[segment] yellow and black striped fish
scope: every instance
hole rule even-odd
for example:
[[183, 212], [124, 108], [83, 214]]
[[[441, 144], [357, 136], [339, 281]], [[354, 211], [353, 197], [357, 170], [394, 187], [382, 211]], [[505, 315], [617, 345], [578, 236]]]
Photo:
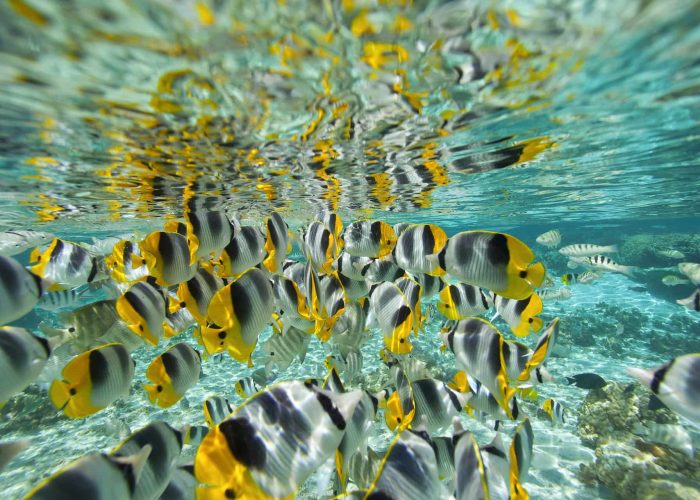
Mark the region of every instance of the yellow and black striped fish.
[[197, 268], [196, 246], [190, 246], [186, 237], [174, 232], [154, 231], [138, 244], [143, 257], [132, 255], [132, 266], [137, 267], [145, 263], [148, 268], [150, 274], [156, 278], [156, 283], [162, 286], [176, 285], [192, 278]]
[[196, 257], [206, 259], [212, 256], [218, 256], [222, 251], [230, 242], [234, 234], [234, 226], [224, 212], [212, 210], [201, 210], [197, 211], [186, 211], [185, 218], [187, 222], [188, 244], [196, 247]]
[[353, 256], [362, 256], [376, 258], [381, 258], [390, 254], [396, 245], [397, 238], [392, 227], [381, 221], [366, 220], [354, 222], [346, 227], [343, 234], [344, 246], [345, 252]]
[[197, 495], [204, 497], [280, 498], [295, 494], [307, 478], [334, 454], [340, 443], [349, 420], [363, 394], [362, 390], [340, 394], [322, 390], [300, 381], [288, 381], [271, 387], [251, 398], [226, 419], [209, 432], [198, 448], [195, 460], [195, 474], [202, 486], [197, 488]]
[[289, 235], [289, 229], [286, 223], [277, 212], [272, 212], [266, 221], [266, 239], [265, 248], [267, 255], [263, 261], [263, 264], [267, 270], [274, 274], [282, 272], [282, 265], [287, 255], [291, 249], [291, 241]]
[[93, 414], [105, 408], [121, 397], [129, 393], [130, 384], [134, 374], [135, 363], [123, 345], [114, 343], [102, 346], [83, 353], [71, 359], [62, 371], [62, 380], [54, 380], [49, 390], [49, 394], [52, 404], [70, 418], [82, 418]]
[[80, 245], [56, 238], [43, 253], [37, 246], [30, 256], [29, 262], [35, 265], [31, 267], [31, 272], [52, 283], [52, 287], [61, 288], [71, 288], [106, 277], [103, 262], [96, 257], [91, 255], [87, 250]]
[[137, 282], [126, 291], [116, 302], [116, 310], [119, 316], [128, 326], [133, 333], [142, 338], [152, 345], [156, 347], [162, 337], [171, 337], [176, 333], [166, 319], [168, 311], [168, 304], [162, 291], [155, 286], [145, 282]]
[[204, 324], [208, 307], [212, 298], [224, 285], [224, 280], [214, 275], [201, 267], [190, 280], [179, 284], [177, 292], [178, 298], [182, 301], [189, 312], [200, 325]]
[[198, 382], [201, 371], [201, 354], [186, 343], [182, 342], [174, 345], [152, 361], [146, 372], [146, 376], [153, 384], [143, 384], [148, 395], [150, 402], [162, 408], [169, 408], [183, 397], [187, 390]]
[[206, 325], [201, 328], [201, 337], [208, 354], [226, 351], [237, 361], [251, 363], [251, 355], [256, 346], [258, 337], [264, 327], [271, 321], [274, 305], [272, 287], [264, 272], [256, 268], [252, 268], [244, 273], [237, 279], [217, 292], [212, 299], [207, 312]]
[[396, 245], [393, 251], [394, 259], [397, 265], [412, 274], [418, 273], [438, 276], [444, 274], [445, 270], [440, 268], [438, 262], [434, 259], [428, 259], [427, 256], [437, 254], [442, 251], [448, 240], [446, 233], [436, 225], [430, 224], [422, 224], [418, 225], [411, 225], [404, 230], [398, 238]]
[[219, 396], [214, 396], [206, 399], [203, 404], [203, 408], [205, 420], [209, 428], [215, 427], [217, 425], [227, 417], [234, 409], [226, 398]]
[[265, 257], [265, 239], [259, 228], [252, 226], [242, 226], [234, 234], [231, 240], [224, 248], [218, 261], [216, 261], [220, 266], [218, 274], [223, 277], [236, 277], [252, 267], [254, 267], [261, 263]]
[[493, 302], [489, 294], [486, 293], [477, 286], [471, 285], [464, 283], [459, 283], [447, 286], [440, 291], [437, 307], [438, 311], [449, 320], [460, 320], [479, 315], [485, 312], [493, 306]]
[[410, 352], [413, 347], [408, 338], [413, 328], [414, 322], [414, 317], [411, 305], [401, 291], [395, 284], [388, 282], [383, 282], [370, 292], [370, 307], [376, 322], [383, 334], [386, 347], [394, 354], [404, 354]]
[[539, 287], [544, 279], [545, 269], [542, 263], [531, 264], [535, 257], [531, 249], [515, 237], [506, 234], [484, 231], [465, 231], [452, 236], [437, 257], [437, 263], [452, 277], [462, 282], [486, 288], [504, 297], [512, 299], [524, 299], [530, 296], [535, 288]]
[[543, 304], [541, 298], [534, 292], [530, 297], [521, 300], [509, 299], [496, 295], [494, 299], [495, 308], [498, 313], [508, 324], [515, 335], [519, 337], [527, 336], [532, 332], [537, 332], [542, 328], [543, 322], [541, 318], [535, 317], [543, 311]]

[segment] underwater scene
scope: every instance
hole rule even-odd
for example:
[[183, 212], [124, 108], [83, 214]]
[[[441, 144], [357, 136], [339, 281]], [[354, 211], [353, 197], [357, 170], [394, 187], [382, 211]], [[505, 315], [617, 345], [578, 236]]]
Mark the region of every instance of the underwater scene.
[[700, 174], [700, 2], [691, 0], [263, 0], [256, 2], [233, 0], [7, 0], [0, 3], [0, 482], [1, 498], [76, 499], [547, 499], [700, 499]]

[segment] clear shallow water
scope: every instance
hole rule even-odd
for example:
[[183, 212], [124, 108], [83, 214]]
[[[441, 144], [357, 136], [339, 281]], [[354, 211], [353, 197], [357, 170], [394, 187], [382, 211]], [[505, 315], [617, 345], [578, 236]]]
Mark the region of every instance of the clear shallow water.
[[[555, 276], [567, 271], [560, 257], [535, 244], [536, 235], [557, 226], [565, 242], [624, 243], [638, 237], [621, 256], [643, 269], [634, 281], [612, 274], [589, 286], [574, 286], [571, 300], [546, 303], [542, 318], [562, 317], [562, 351], [548, 366], [558, 382], [542, 387], [541, 396], [554, 397], [574, 413], [587, 391], [564, 385], [564, 376], [591, 370], [610, 380], [628, 382], [621, 365], [655, 366], [685, 352], [698, 352], [698, 315], [674, 303], [693, 292], [691, 286], [666, 287], [659, 281], [677, 262], [657, 256], [653, 249], [678, 242], [660, 238], [667, 234], [699, 235], [697, 165], [700, 109], [699, 86], [700, 5], [696, 2], [539, 2], [495, 3], [492, 8], [437, 2], [394, 3], [326, 2], [314, 9], [304, 2], [214, 3], [202, 11], [194, 2], [69, 2], [61, 6], [41, 1], [0, 5], [0, 227], [43, 229], [70, 240], [160, 228], [165, 218], [180, 217], [185, 207], [220, 208], [256, 224], [274, 207], [295, 227], [305, 225], [321, 206], [337, 210], [346, 221], [371, 216], [389, 221], [436, 222], [450, 234], [475, 228], [507, 231], [531, 245]], [[149, 406], [140, 387], [153, 352], [143, 349], [136, 353], [137, 367], [131, 398], [78, 423], [56, 415], [42, 387], [35, 386], [0, 412], [2, 438], [31, 437], [33, 444], [0, 475], [9, 495], [20, 496], [41, 478], [90, 450], [109, 450], [126, 435], [125, 423], [132, 431], [159, 417], [174, 425], [203, 423], [201, 401], [213, 393], [234, 397], [231, 382], [251, 371], [229, 359], [203, 366], [206, 376], [187, 395], [186, 402], [166, 411]], [[534, 418], [536, 455], [527, 489], [533, 497], [589, 498], [611, 494], [582, 484], [577, 475], [579, 463], [591, 460], [592, 450], [581, 445], [575, 433], [575, 419], [555, 431], [544, 419]], [[621, 342], [615, 342], [616, 317], [598, 303], [646, 315], [645, 323]], [[304, 365], [293, 365], [283, 378], [323, 375], [324, 347], [315, 340]], [[415, 347], [429, 360], [443, 364], [433, 324]], [[365, 376], [377, 377], [379, 338], [366, 346]], [[599, 328], [594, 346], [566, 340], [584, 335], [582, 317]], [[700, 261], [700, 245], [682, 240], [688, 260]], [[484, 444], [493, 434], [481, 425], [465, 420]], [[372, 444], [385, 445], [390, 434], [380, 422]], [[19, 322], [34, 327], [41, 317], [33, 313]]]

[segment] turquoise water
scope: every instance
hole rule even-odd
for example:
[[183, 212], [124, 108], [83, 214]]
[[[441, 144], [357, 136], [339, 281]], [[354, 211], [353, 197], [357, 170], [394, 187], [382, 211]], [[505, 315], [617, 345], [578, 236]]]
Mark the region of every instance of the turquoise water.
[[[589, 391], [566, 384], [566, 376], [592, 371], [627, 388], [626, 366], [656, 367], [682, 354], [700, 352], [700, 314], [676, 303], [696, 290], [689, 282], [669, 287], [661, 279], [678, 273], [678, 262], [700, 262], [700, 196], [697, 169], [700, 105], [700, 3], [688, 1], [590, 2], [282, 1], [248, 2], [50, 2], [10, 1], [0, 4], [0, 231], [34, 229], [76, 242], [135, 232], [140, 238], [190, 209], [219, 210], [258, 227], [275, 208], [294, 230], [306, 226], [321, 209], [335, 210], [346, 224], [361, 219], [438, 224], [449, 236], [470, 228], [506, 232], [526, 242], [554, 279], [571, 271], [564, 257], [534, 241], [545, 230], [560, 229], [563, 245], [579, 243], [620, 246], [615, 261], [638, 268], [632, 278], [610, 271], [590, 285], [574, 284], [567, 300], [545, 301], [541, 319], [562, 318], [559, 342], [546, 367], [556, 380], [538, 387], [538, 401], [522, 401], [535, 433], [532, 467], [523, 484], [532, 498], [611, 498], [648, 494], [629, 485], [641, 477], [668, 498], [700, 497], [700, 466], [696, 458], [683, 463], [668, 446], [651, 452], [630, 429], [616, 428], [594, 445], [577, 423]], [[265, 328], [250, 368], [227, 357], [202, 364], [204, 376], [176, 406], [164, 410], [149, 404], [141, 385], [156, 350], [143, 346], [135, 350], [136, 370], [130, 395], [91, 417], [70, 421], [52, 406], [46, 390], [67, 360], [55, 357], [41, 377], [0, 409], [0, 440], [29, 439], [31, 444], [0, 473], [5, 495], [16, 499], [64, 465], [92, 451], [108, 452], [131, 432], [158, 418], [174, 426], [203, 425], [202, 400], [217, 393], [240, 405], [232, 383], [264, 362], [260, 344], [273, 333]], [[415, 343], [415, 356], [446, 372], [454, 359], [441, 351], [437, 333], [444, 320], [436, 313]], [[268, 382], [324, 376], [329, 346], [313, 337], [306, 360], [270, 378]], [[383, 342], [377, 330], [362, 348], [364, 364], [356, 386], [377, 390], [389, 374], [377, 356]], [[58, 313], [35, 309], [14, 323], [40, 334], [39, 322], [59, 327]], [[374, 450], [384, 450], [393, 436], [379, 414], [368, 442]], [[562, 403], [569, 418], [555, 428], [540, 408], [547, 397]], [[496, 433], [463, 413], [461, 419], [483, 447]], [[619, 467], [604, 469], [601, 459], [611, 442], [623, 446]], [[314, 475], [301, 487], [300, 498], [317, 497]], [[186, 445], [180, 463], [193, 460], [196, 448]], [[507, 325], [499, 317], [493, 322], [512, 340]], [[504, 437], [508, 445], [515, 425], [506, 422]], [[691, 426], [683, 422], [697, 448], [700, 439]], [[665, 250], [681, 251], [682, 260], [662, 255]], [[176, 339], [196, 344], [189, 331]], [[539, 333], [521, 340], [532, 348]], [[28, 265], [29, 251], [14, 257]], [[105, 297], [100, 290], [83, 303]], [[581, 473], [581, 464], [598, 473]]]

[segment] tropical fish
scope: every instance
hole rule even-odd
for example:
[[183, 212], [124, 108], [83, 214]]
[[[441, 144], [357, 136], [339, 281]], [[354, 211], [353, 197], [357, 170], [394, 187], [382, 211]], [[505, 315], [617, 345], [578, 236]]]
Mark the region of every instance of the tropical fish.
[[[105, 264], [113, 279], [119, 282], [128, 283], [144, 277], [148, 275], [148, 268], [142, 258], [138, 244], [129, 240], [125, 240], [114, 244], [111, 254], [105, 257]], [[133, 259], [135, 255], [137, 258], [135, 263]]]
[[462, 282], [489, 289], [501, 296], [512, 299], [524, 299], [530, 296], [536, 288], [540, 286], [544, 278], [545, 272], [543, 263], [530, 264], [534, 259], [534, 254], [524, 243], [510, 235], [484, 231], [465, 231], [452, 236], [444, 248], [437, 257], [439, 265], [452, 277]]
[[651, 422], [644, 425], [637, 423], [634, 427], [633, 432], [638, 435], [644, 437], [647, 441], [666, 445], [674, 449], [681, 451], [692, 459], [694, 454], [694, 450], [691, 437], [688, 432], [683, 426], [676, 424], [667, 424]]
[[565, 410], [563, 406], [558, 402], [550, 398], [546, 400], [543, 405], [543, 409], [549, 416], [553, 423], [557, 424], [561, 424], [565, 423]]
[[190, 280], [180, 283], [177, 290], [177, 296], [193, 317], [200, 325], [205, 323], [207, 310], [212, 298], [225, 284], [224, 280], [201, 267]]
[[143, 257], [132, 254], [132, 266], [136, 268], [144, 264], [147, 266], [150, 275], [155, 276], [157, 285], [166, 286], [175, 285], [187, 281], [193, 277], [197, 268], [196, 245], [190, 245], [186, 237], [178, 233], [161, 231], [154, 231], [138, 244]]
[[190, 426], [187, 430], [184, 440], [184, 444], [192, 446], [198, 446], [209, 431], [209, 426], [197, 425], [195, 426]]
[[448, 331], [441, 333], [442, 341], [455, 355], [456, 363], [459, 369], [465, 370], [468, 374], [477, 379], [492, 393], [502, 408], [508, 412], [507, 402], [516, 390], [508, 387], [506, 368], [503, 353], [503, 339], [501, 334], [490, 322], [477, 318], [471, 318], [460, 321]]
[[13, 441], [0, 442], [0, 473], [4, 469], [7, 464], [16, 456], [29, 446], [30, 442], [27, 440], [19, 440]]
[[365, 274], [373, 261], [370, 257], [358, 256], [353, 256], [346, 252], [342, 252], [336, 264], [339, 273], [353, 280], [365, 280]]
[[416, 274], [414, 275], [409, 275], [421, 286], [421, 296], [422, 300], [426, 301], [439, 294], [446, 284], [441, 277], [428, 275], [429, 274]]
[[624, 274], [630, 277], [634, 277], [635, 267], [621, 265], [609, 258], [603, 255], [593, 255], [595, 256], [583, 257], [571, 257], [571, 260], [577, 263], [593, 269], [604, 271], [610, 271]]
[[396, 245], [397, 239], [392, 227], [381, 221], [364, 220], [351, 223], [345, 229], [343, 234], [344, 246], [345, 252], [353, 256], [362, 256], [376, 258], [382, 258], [390, 254]]
[[235, 391], [239, 397], [245, 400], [252, 396], [261, 390], [262, 386], [252, 377], [246, 377], [237, 381], [234, 386]]
[[391, 254], [381, 259], [373, 259], [371, 263], [367, 266], [364, 279], [371, 283], [392, 282], [405, 275], [405, 271], [396, 265]]
[[680, 299], [676, 301], [679, 305], [684, 306], [692, 310], [696, 311], [700, 311], [700, 287], [696, 291], [688, 297], [684, 299]]
[[601, 254], [618, 253], [618, 248], [616, 245], [604, 246], [589, 244], [573, 244], [559, 248], [559, 254], [569, 257], [587, 257]]
[[200, 353], [184, 342], [180, 342], [174, 345], [151, 362], [146, 372], [146, 377], [153, 383], [143, 385], [148, 395], [150, 402], [162, 408], [168, 408], [181, 399], [189, 388], [193, 387], [199, 380], [201, 372], [201, 358]]
[[159, 500], [195, 500], [195, 490], [197, 485], [197, 481], [194, 475], [194, 468], [192, 464], [176, 467], [172, 471], [170, 481], [161, 495]]
[[346, 276], [341, 273], [337, 273], [341, 284], [345, 292], [346, 298], [353, 301], [367, 296], [369, 292], [369, 284], [364, 280], [355, 280]]
[[283, 332], [278, 334], [274, 334], [262, 344], [265, 368], [268, 374], [271, 373], [274, 366], [281, 371], [287, 370], [295, 358], [299, 358], [299, 363], [303, 365], [311, 338], [311, 335], [293, 326], [291, 326]]
[[670, 258], [673, 259], [684, 259], [685, 255], [681, 252], [677, 250], [673, 249], [665, 249], [661, 250], [656, 250], [657, 255]]
[[202, 486], [197, 488], [197, 494], [255, 498], [268, 497], [285, 497], [295, 494], [305, 480], [334, 454], [340, 443], [347, 425], [363, 395], [361, 390], [341, 394], [322, 390], [298, 380], [277, 384], [252, 397], [225, 420], [209, 432], [200, 445], [195, 458], [195, 474]]
[[696, 263], [684, 262], [679, 264], [678, 263], [678, 268], [681, 273], [689, 278], [694, 285], [700, 286], [700, 264]]
[[328, 273], [332, 272], [332, 265], [339, 256], [340, 249], [336, 242], [336, 237], [322, 222], [314, 221], [305, 230], [302, 237], [302, 247], [304, 254], [318, 272], [324, 273]]
[[130, 435], [112, 451], [112, 457], [121, 457], [125, 459], [131, 456], [138, 456], [144, 449], [151, 448], [150, 452], [137, 479], [131, 498], [141, 500], [158, 498], [167, 486], [174, 466], [181, 453], [186, 431], [176, 430], [166, 423], [161, 421], [154, 421]]
[[556, 248], [560, 245], [561, 241], [561, 232], [557, 229], [553, 229], [541, 234], [536, 238], [536, 242], [546, 247], [551, 248]]
[[[524, 368], [518, 378], [518, 382], [533, 382], [532, 375], [534, 373], [536, 382], [541, 383], [552, 378], [542, 371], [536, 371], [541, 367], [553, 350], [556, 345], [558, 339], [560, 318], [556, 316], [547, 326], [541, 335]], [[582, 379], [580, 383], [585, 383]], [[574, 377], [573, 381], [577, 381]]]
[[568, 384], [573, 385], [577, 387], [589, 390], [598, 389], [603, 387], [608, 383], [602, 377], [596, 374], [592, 373], [581, 373], [583, 374], [578, 374], [571, 377], [566, 377]]
[[542, 301], [550, 301], [566, 300], [572, 297], [572, 293], [570, 288], [566, 287], [559, 287], [561, 288], [545, 289], [543, 290], [541, 289], [537, 291], [537, 295], [539, 296]]
[[341, 237], [343, 230], [343, 221], [337, 213], [330, 211], [322, 211], [321, 213], [317, 214], [316, 219], [317, 221], [321, 222], [324, 226], [330, 230], [335, 239], [337, 244], [342, 248], [342, 241]]
[[393, 251], [394, 260], [399, 267], [410, 273], [418, 273], [432, 275], [439, 275], [444, 274], [444, 270], [440, 269], [435, 259], [428, 259], [426, 255], [438, 254], [444, 247], [448, 239], [446, 233], [436, 225], [430, 224], [411, 225], [404, 230], [398, 238], [396, 245]]
[[411, 307], [406, 298], [397, 286], [389, 282], [383, 282], [370, 292], [370, 306], [373, 316], [384, 336], [384, 343], [391, 352], [397, 354], [404, 354], [412, 351], [412, 345], [408, 339], [414, 324], [413, 313]]
[[221, 396], [214, 396], [206, 399], [203, 404], [203, 409], [205, 420], [209, 428], [215, 427], [217, 425], [226, 418], [229, 414], [233, 412], [234, 408], [227, 399]]
[[435, 452], [438, 470], [439, 479], [442, 481], [446, 480], [451, 481], [455, 474], [454, 453], [454, 445], [452, 437], [439, 437], [433, 437], [432, 440], [435, 446]]
[[[358, 452], [365, 456], [370, 429], [372, 425], [380, 402], [377, 397], [363, 390], [362, 396], [358, 402], [350, 419], [346, 420], [346, 428], [335, 454], [335, 464], [341, 487], [344, 491], [347, 484], [349, 463], [354, 454]], [[323, 389], [344, 393], [345, 389], [336, 370], [332, 367], [323, 385]]]
[[[310, 278], [314, 283], [313, 288], [318, 291], [315, 295], [313, 292], [310, 296], [312, 304], [311, 311], [316, 320], [316, 324], [314, 332], [322, 342], [329, 340], [336, 321], [343, 313], [345, 306], [345, 291], [336, 271], [331, 274], [323, 275], [315, 281], [314, 278]], [[315, 276], [315, 273], [308, 264], [310, 276]]]
[[490, 444], [480, 447], [485, 472], [486, 482], [488, 486], [490, 498], [509, 498], [510, 494], [510, 469], [508, 457], [508, 453], [503, 444], [500, 434], [496, 434]]
[[41, 297], [36, 306], [39, 309], [50, 311], [54, 311], [62, 309], [71, 308], [77, 306], [86, 294], [91, 291], [90, 285], [86, 284], [77, 287], [65, 290], [57, 290], [45, 292]]
[[413, 397], [411, 383], [399, 365], [391, 367], [390, 371], [394, 381], [395, 391], [386, 399], [385, 420], [388, 428], [393, 431], [398, 428], [400, 430], [409, 428], [413, 421], [415, 414], [415, 402]]
[[107, 407], [121, 397], [128, 395], [134, 372], [135, 363], [125, 348], [120, 344], [113, 343], [105, 345], [85, 352], [75, 357], [63, 368], [62, 374], [63, 380], [54, 380], [50, 386], [49, 393], [52, 404], [70, 418], [83, 418], [98, 412]]
[[469, 399], [464, 408], [467, 413], [473, 416], [479, 417], [482, 421], [488, 418], [494, 419], [497, 423], [506, 420], [517, 420], [523, 417], [519, 408], [516, 397], [512, 397], [507, 403], [506, 409], [504, 409], [497, 399], [481, 382], [470, 376], [467, 376], [465, 372], [459, 372], [455, 376], [454, 380], [448, 385], [459, 392], [469, 395]]
[[417, 335], [419, 331], [423, 329], [423, 323], [424, 319], [422, 315], [421, 306], [422, 291], [420, 285], [414, 280], [406, 276], [404, 276], [394, 281], [394, 283], [400, 290], [403, 294], [411, 308], [413, 315], [413, 332]]
[[218, 291], [211, 300], [207, 313], [206, 326], [201, 327], [201, 338], [209, 355], [226, 350], [236, 360], [242, 362], [250, 361], [252, 353], [257, 343], [258, 337], [265, 325], [270, 322], [273, 310], [273, 299], [272, 286], [263, 272], [257, 268], [252, 268], [241, 275], [234, 281]]
[[220, 266], [219, 271], [219, 275], [226, 277], [235, 277], [241, 274], [245, 271], [260, 264], [265, 257], [265, 238], [261, 232], [257, 227], [249, 226], [242, 226], [234, 234], [231, 240], [224, 248], [219, 259], [216, 263]]
[[230, 242], [234, 234], [234, 226], [224, 212], [211, 210], [201, 210], [197, 211], [185, 211], [185, 218], [187, 223], [188, 245], [196, 247], [196, 258], [207, 258], [215, 255], [219, 255], [222, 251]]
[[144, 343], [140, 337], [134, 335], [128, 325], [120, 319], [116, 309], [116, 301], [111, 299], [94, 302], [85, 305], [73, 310], [59, 313], [58, 319], [63, 328], [53, 328], [43, 322], [38, 326], [45, 334], [52, 337], [58, 335], [63, 336], [64, 340], [70, 340], [70, 348], [77, 353], [108, 343], [121, 343], [130, 353]]
[[73, 462], [66, 467], [58, 471], [30, 491], [26, 498], [36, 500], [53, 500], [59, 498], [84, 498], [84, 493], [89, 492], [91, 498], [132, 498], [139, 478], [152, 449], [150, 444], [140, 449], [138, 454], [128, 457], [119, 457], [98, 453], [89, 454]]
[[51, 233], [29, 230], [15, 230], [0, 233], [0, 256], [10, 257], [21, 253], [35, 247], [50, 243], [56, 237]]
[[110, 236], [103, 238], [91, 238], [93, 243], [91, 244], [85, 244], [86, 249], [93, 255], [105, 257], [110, 255], [113, 253], [115, 245], [119, 244], [135, 237], [133, 234], [125, 234], [120, 236]]
[[681, 278], [675, 275], [667, 275], [662, 278], [662, 283], [667, 286], [675, 286], [689, 284], [690, 282], [689, 280]]
[[137, 282], [126, 291], [116, 302], [116, 310], [119, 316], [128, 326], [133, 333], [142, 338], [152, 345], [156, 347], [162, 337], [171, 337], [176, 334], [172, 327], [166, 320], [168, 309], [167, 301], [162, 291], [147, 282]]
[[457, 417], [469, 400], [472, 395], [454, 391], [441, 381], [433, 379], [423, 379], [412, 381], [411, 387], [415, 408], [414, 422], [423, 422], [429, 432], [434, 433], [443, 430], [451, 424], [453, 418]]
[[367, 330], [366, 320], [369, 312], [370, 302], [366, 297], [358, 301], [347, 303], [343, 312], [335, 323], [331, 339], [334, 344], [351, 347], [360, 347], [368, 337], [364, 334]]
[[13, 396], [21, 392], [40, 375], [54, 347], [64, 341], [60, 336], [49, 340], [36, 336], [26, 329], [18, 327], [7, 326], [0, 328], [0, 407]]
[[561, 276], [561, 280], [564, 285], [569, 285], [577, 283], [582, 284], [589, 284], [596, 280], [600, 278], [601, 274], [597, 272], [589, 271], [584, 271], [586, 272], [576, 274], [568, 273]]
[[420, 430], [414, 430], [406, 429], [399, 433], [391, 443], [383, 459], [378, 475], [372, 483], [371, 492], [366, 498], [440, 498], [441, 484], [438, 478], [438, 471], [433, 444], [427, 432]]
[[[273, 275], [271, 279], [276, 308], [281, 311], [285, 315], [284, 319], [285, 323], [291, 315], [294, 319], [310, 322], [312, 318], [307, 299], [301, 291], [300, 287], [297, 283], [285, 276], [281, 275]], [[303, 323], [299, 324], [294, 324], [297, 328], [302, 327]]]
[[513, 438], [509, 452], [510, 470], [510, 498], [514, 500], [524, 500], [529, 498], [521, 483], [527, 476], [532, 459], [534, 435], [529, 418], [525, 418], [517, 427]]
[[530, 297], [522, 300], [509, 299], [496, 295], [494, 299], [495, 308], [497, 312], [506, 322], [511, 327], [511, 331], [518, 337], [526, 336], [533, 332], [539, 331], [543, 325], [543, 321], [536, 316], [542, 312], [543, 304], [537, 293], [533, 293]]
[[627, 367], [628, 374], [650, 389], [667, 407], [696, 425], [700, 424], [700, 392], [697, 387], [698, 373], [700, 373], [700, 354], [688, 354], [675, 358], [666, 364], [654, 370]]
[[339, 349], [341, 352], [337, 355], [328, 356], [325, 363], [327, 369], [335, 368], [338, 372], [343, 374], [343, 377], [348, 383], [353, 381], [355, 377], [361, 373], [363, 365], [363, 358], [359, 348], [352, 346], [343, 346], [341, 345]]
[[488, 500], [490, 497], [489, 487], [486, 478], [486, 473], [482, 456], [480, 449], [476, 440], [472, 433], [468, 432], [461, 432], [461, 427], [459, 433], [456, 428], [453, 436], [454, 448], [455, 477], [456, 481], [456, 493], [455, 498], [458, 500]]
[[288, 253], [291, 249], [291, 241], [289, 237], [289, 230], [287, 224], [278, 213], [273, 211], [267, 219], [265, 224], [266, 230], [266, 240], [264, 248], [267, 254], [263, 262], [264, 267], [273, 274], [282, 272], [282, 265]]
[[461, 320], [472, 316], [476, 316], [485, 312], [493, 306], [493, 301], [490, 295], [484, 292], [477, 286], [462, 283], [445, 286], [439, 294], [439, 299], [437, 306], [438, 311], [449, 320]]
[[105, 277], [102, 261], [92, 255], [80, 245], [55, 238], [45, 251], [41, 252], [39, 246], [32, 252], [29, 259], [30, 263], [35, 264], [31, 268], [32, 273], [54, 284], [60, 288], [73, 288]]

